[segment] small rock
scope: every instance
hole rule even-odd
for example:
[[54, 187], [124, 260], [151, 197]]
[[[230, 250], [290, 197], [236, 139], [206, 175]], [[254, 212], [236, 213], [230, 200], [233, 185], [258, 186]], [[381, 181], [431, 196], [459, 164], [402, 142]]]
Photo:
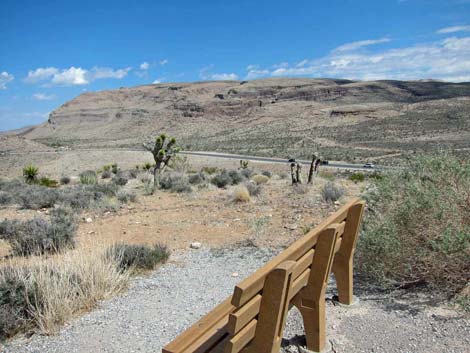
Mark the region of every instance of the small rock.
[[233, 274], [232, 272], [232, 277], [238, 277], [239, 275], [239, 273], [238, 272], [234, 272]]
[[92, 223], [93, 221], [91, 217], [89, 217], [85, 219], [86, 223]]
[[94, 234], [96, 232], [92, 231], [89, 231], [88, 234]]
[[190, 244], [190, 248], [195, 249], [200, 249], [202, 245], [200, 242], [193, 242]]
[[294, 230], [297, 229], [298, 226], [295, 224], [289, 224], [291, 225], [286, 225], [285, 228], [290, 230]]

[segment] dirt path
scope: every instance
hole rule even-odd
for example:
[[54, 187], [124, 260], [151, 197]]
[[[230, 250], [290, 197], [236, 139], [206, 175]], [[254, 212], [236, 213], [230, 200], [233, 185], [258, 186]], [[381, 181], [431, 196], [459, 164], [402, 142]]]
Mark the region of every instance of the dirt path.
[[[212, 250], [204, 249], [180, 252], [173, 255], [172, 261], [147, 277], [136, 279], [127, 294], [102, 303], [98, 309], [80, 318], [73, 320], [55, 336], [34, 335], [29, 338], [17, 339], [10, 342], [0, 351], [7, 353], [39, 352], [43, 353], [138, 352], [159, 352], [164, 345], [231, 293], [234, 285], [268, 260], [274, 253], [256, 248], [247, 247], [224, 250]], [[383, 352], [410, 353], [466, 353], [470, 345], [469, 320], [457, 312], [441, 307], [431, 307], [423, 297], [399, 298], [358, 291], [362, 303], [356, 309], [346, 309], [336, 306], [328, 299], [327, 316], [328, 337], [336, 353]], [[289, 315], [285, 336], [288, 339], [302, 333], [302, 326], [299, 314], [293, 308]], [[296, 352], [296, 347], [286, 347], [284, 352]], [[328, 297], [334, 294], [330, 285]]]

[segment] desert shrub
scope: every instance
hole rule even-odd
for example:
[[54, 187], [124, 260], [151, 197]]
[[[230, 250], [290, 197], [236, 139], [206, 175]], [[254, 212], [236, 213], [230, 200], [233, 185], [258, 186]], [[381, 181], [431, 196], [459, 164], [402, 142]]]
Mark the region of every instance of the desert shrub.
[[38, 176], [39, 170], [38, 168], [32, 165], [29, 165], [23, 168], [23, 176], [26, 182], [30, 184], [35, 182], [36, 181]]
[[269, 178], [273, 177], [272, 176], [272, 173], [270, 171], [266, 170], [263, 170], [261, 174], [268, 177]]
[[134, 193], [130, 192], [120, 191], [117, 195], [117, 199], [122, 203], [135, 202], [137, 199], [137, 195]]
[[202, 172], [207, 174], [210, 175], [217, 173], [218, 170], [220, 170], [216, 167], [208, 167], [206, 166], [201, 169]]
[[250, 201], [250, 195], [249, 191], [246, 186], [242, 185], [240, 185], [236, 187], [233, 193], [233, 197], [232, 198], [234, 202], [246, 202]]
[[160, 187], [165, 190], [170, 190], [170, 191], [179, 193], [190, 192], [192, 191], [191, 187], [189, 183], [188, 177], [184, 174], [176, 172], [169, 172], [163, 174], [160, 179]]
[[70, 184], [71, 180], [72, 179], [68, 176], [62, 176], [60, 179], [60, 184], [65, 185], [66, 185]]
[[376, 171], [368, 175], [368, 178], [371, 179], [375, 179], [379, 180], [383, 179], [383, 175], [379, 172]]
[[175, 155], [170, 161], [168, 166], [174, 171], [176, 172], [185, 173], [189, 170], [190, 166], [190, 164], [187, 156], [177, 155]]
[[146, 162], [143, 166], [143, 169], [148, 171], [152, 168], [152, 164], [150, 162]]
[[117, 163], [113, 163], [112, 165], [111, 163], [111, 170], [113, 174], [117, 174], [118, 172], [118, 165]]
[[356, 172], [356, 173], [351, 174], [349, 178], [352, 181], [356, 183], [359, 182], [363, 182], [365, 180], [365, 176], [364, 174], [360, 172]]
[[88, 185], [97, 184], [97, 180], [98, 181], [96, 172], [92, 170], [88, 170], [83, 172], [79, 174], [80, 179], [80, 183], [84, 185]]
[[258, 174], [259, 175], [254, 175], [251, 179], [258, 185], [267, 183], [269, 180], [269, 178], [267, 176]]
[[148, 173], [144, 172], [139, 175], [139, 179], [143, 184], [153, 182], [153, 176]]
[[236, 185], [243, 181], [245, 179], [244, 177], [239, 171], [235, 170], [230, 170], [229, 173], [228, 173], [232, 181], [231, 180], [231, 184]]
[[0, 205], [5, 205], [9, 204], [13, 202], [13, 198], [11, 194], [5, 191], [0, 191]]
[[38, 259], [38, 261], [21, 266], [6, 266], [0, 267], [0, 341], [19, 333], [34, 328], [39, 329], [42, 333], [51, 334], [57, 331], [58, 327], [64, 323], [77, 313], [95, 306], [99, 300], [106, 299], [112, 295], [121, 291], [126, 287], [129, 277], [128, 273], [120, 270], [117, 263], [114, 259], [104, 256], [98, 249], [91, 252], [87, 249], [69, 253], [65, 256], [51, 261], [47, 259]]
[[253, 174], [254, 173], [252, 169], [246, 168], [247, 169], [243, 169], [239, 172], [247, 179], [249, 179]]
[[126, 185], [128, 181], [128, 180], [122, 173], [118, 173], [112, 178], [112, 182], [117, 185], [122, 186]]
[[168, 260], [170, 253], [168, 249], [165, 245], [157, 244], [153, 246], [124, 244], [118, 244], [111, 247], [107, 252], [107, 256], [113, 259], [117, 262], [120, 269], [124, 271], [129, 269], [142, 270], [150, 270], [155, 268], [159, 263], [164, 263]]
[[125, 176], [129, 179], [136, 179], [139, 174], [139, 170], [137, 169], [131, 169], [127, 171], [126, 170]]
[[48, 253], [54, 253], [69, 247], [73, 247], [75, 234], [77, 229], [75, 220], [70, 209], [62, 208], [57, 208], [51, 211], [51, 217], [49, 222], [41, 218], [36, 218], [25, 221], [3, 221], [0, 227], [1, 232], [0, 237], [4, 239], [10, 244], [12, 253], [19, 256], [38, 255]]
[[244, 184], [248, 191], [250, 196], [258, 196], [260, 193], [262, 189], [261, 186], [252, 181], [248, 181]]
[[281, 172], [279, 175], [280, 178], [283, 179], [287, 179], [288, 177], [288, 173], [284, 172]]
[[341, 187], [332, 182], [327, 182], [324, 186], [322, 190], [322, 195], [323, 199], [327, 202], [334, 202], [340, 199], [340, 198], [344, 193], [344, 189]]
[[199, 173], [191, 174], [188, 178], [189, 183], [192, 185], [198, 185], [204, 182], [206, 178], [204, 174], [205, 173], [200, 172]]
[[111, 171], [111, 165], [104, 165], [102, 168], [103, 171]]
[[45, 177], [41, 177], [38, 181], [37, 183], [42, 186], [49, 187], [58, 187], [59, 183], [56, 180]]
[[366, 194], [368, 208], [358, 245], [357, 260], [361, 274], [373, 282], [383, 285], [397, 285], [417, 283], [423, 283], [434, 289], [452, 295], [460, 291], [470, 280], [469, 262], [470, 250], [470, 163], [448, 153], [442, 152], [435, 155], [418, 155], [407, 161], [405, 168], [391, 171], [383, 175], [383, 179], [375, 179]]
[[55, 189], [48, 188], [43, 186], [32, 186], [27, 189], [23, 190], [20, 196], [21, 206], [26, 209], [31, 209], [36, 210], [44, 208], [49, 208], [54, 206], [59, 200], [59, 191]]
[[223, 188], [227, 186], [228, 185], [232, 184], [232, 179], [229, 174], [226, 170], [223, 170], [222, 172], [212, 177], [211, 182], [213, 184], [220, 188]]
[[107, 179], [111, 178], [112, 174], [111, 171], [107, 170], [104, 170], [101, 174], [101, 178], [103, 179]]
[[292, 188], [292, 190], [295, 194], [304, 195], [308, 193], [310, 189], [309, 185], [307, 184], [294, 184]]

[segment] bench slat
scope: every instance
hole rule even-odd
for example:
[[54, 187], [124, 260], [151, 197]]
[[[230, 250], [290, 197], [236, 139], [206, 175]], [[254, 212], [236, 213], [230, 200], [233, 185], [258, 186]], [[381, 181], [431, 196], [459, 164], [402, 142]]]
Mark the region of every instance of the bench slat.
[[252, 320], [237, 334], [229, 340], [225, 349], [225, 353], [237, 353], [241, 351], [255, 336], [257, 323], [257, 320]]
[[228, 331], [231, 335], [235, 335], [238, 332], [248, 323], [254, 318], [258, 315], [260, 307], [262, 296], [258, 294], [242, 307], [235, 312], [229, 315]]
[[346, 218], [348, 214], [349, 208], [359, 201], [358, 199], [353, 199], [345, 205], [306, 235], [295, 242], [280, 254], [274, 258], [248, 278], [238, 284], [235, 288], [231, 303], [238, 308], [246, 303], [258, 293], [262, 290], [266, 276], [278, 265], [283, 262], [291, 260], [295, 261], [302, 257], [307, 252], [314, 247], [321, 232], [332, 223], [342, 223]]
[[161, 350], [164, 353], [181, 353], [196, 340], [212, 328], [215, 322], [219, 322], [222, 318], [227, 317], [228, 319], [228, 314], [236, 308], [231, 303], [231, 298], [230, 296], [188, 329], [181, 334]]

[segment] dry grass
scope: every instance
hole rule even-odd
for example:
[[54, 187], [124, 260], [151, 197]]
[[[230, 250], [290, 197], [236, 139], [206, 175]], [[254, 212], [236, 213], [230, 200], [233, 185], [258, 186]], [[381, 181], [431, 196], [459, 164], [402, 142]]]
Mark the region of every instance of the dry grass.
[[[32, 258], [27, 261], [22, 260], [18, 261], [12, 260], [0, 268], [0, 289], [8, 291], [9, 287], [19, 288], [18, 297], [27, 296], [27, 301], [21, 301], [11, 300], [11, 302], [2, 303], [2, 309], [8, 307], [13, 312], [22, 312], [22, 317], [8, 319], [21, 324], [21, 328], [16, 327], [15, 332], [31, 328], [37, 328], [41, 333], [50, 334], [56, 332], [65, 322], [78, 313], [92, 309], [99, 301], [110, 297], [126, 288], [129, 278], [129, 272], [120, 271], [116, 260], [109, 257], [104, 256], [103, 248], [98, 246], [91, 250], [79, 249], [49, 258], [41, 257]], [[9, 332], [3, 332], [3, 335], [8, 336]]]
[[233, 193], [233, 201], [236, 202], [248, 202], [251, 200], [249, 191], [248, 190], [246, 186], [242, 185], [236, 187]]
[[258, 174], [253, 176], [252, 179], [257, 185], [264, 184], [265, 184], [269, 181], [269, 177], [268, 177], [264, 175]]

